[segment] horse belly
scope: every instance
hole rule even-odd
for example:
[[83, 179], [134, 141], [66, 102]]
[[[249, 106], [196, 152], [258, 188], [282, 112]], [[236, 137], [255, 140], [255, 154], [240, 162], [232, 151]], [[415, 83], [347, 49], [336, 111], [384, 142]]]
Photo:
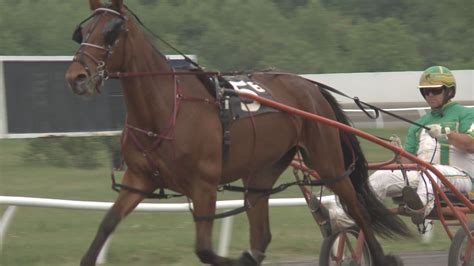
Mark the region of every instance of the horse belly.
[[280, 160], [297, 142], [297, 131], [293, 122], [288, 114], [280, 113], [270, 113], [251, 118], [242, 119], [234, 122], [231, 128], [231, 144], [228, 159], [224, 162], [222, 183], [230, 182], [238, 179], [247, 177], [258, 172], [258, 170], [270, 166]]

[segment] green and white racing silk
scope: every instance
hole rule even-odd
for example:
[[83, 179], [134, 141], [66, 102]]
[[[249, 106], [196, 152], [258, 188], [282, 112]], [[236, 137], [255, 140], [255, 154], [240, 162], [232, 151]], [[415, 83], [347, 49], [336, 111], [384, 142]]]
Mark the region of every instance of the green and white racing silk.
[[[404, 149], [408, 152], [427, 162], [431, 162], [433, 164], [450, 165], [460, 169], [466, 172], [472, 177], [474, 177], [474, 153], [467, 153], [451, 145], [445, 140], [436, 140], [429, 135], [425, 129], [412, 125], [408, 131], [406, 143]], [[451, 132], [455, 132], [467, 134], [474, 138], [474, 109], [465, 107], [458, 103], [454, 102], [449, 102], [443, 106], [441, 110], [437, 112], [432, 111], [417, 120], [417, 123], [424, 125], [428, 127], [435, 125], [441, 126], [444, 134], [447, 127]]]

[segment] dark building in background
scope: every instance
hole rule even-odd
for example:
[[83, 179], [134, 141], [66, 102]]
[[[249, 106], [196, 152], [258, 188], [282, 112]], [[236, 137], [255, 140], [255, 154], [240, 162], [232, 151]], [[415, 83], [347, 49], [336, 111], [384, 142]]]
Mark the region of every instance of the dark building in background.
[[[23, 59], [18, 61], [10, 60], [3, 61], [3, 72], [6, 103], [7, 124], [8, 134], [24, 133], [84, 132], [97, 131], [119, 130], [123, 127], [125, 112], [120, 84], [118, 80], [109, 80], [105, 82], [105, 86], [101, 89], [101, 95], [88, 99], [74, 95], [65, 80], [65, 74], [70, 62], [65, 60], [29, 61]], [[182, 67], [188, 64], [184, 59], [171, 58], [170, 62], [173, 66]]]

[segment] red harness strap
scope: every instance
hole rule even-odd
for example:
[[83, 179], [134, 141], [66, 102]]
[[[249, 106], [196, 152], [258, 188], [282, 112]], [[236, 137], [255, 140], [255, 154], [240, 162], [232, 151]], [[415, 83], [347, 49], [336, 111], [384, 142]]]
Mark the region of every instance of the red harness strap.
[[[160, 134], [154, 132], [150, 130], [145, 130], [134, 126], [129, 124], [126, 118], [125, 125], [125, 134], [129, 134], [133, 142], [138, 149], [147, 160], [152, 170], [152, 175], [156, 177], [159, 176], [160, 172], [156, 164], [149, 155], [153, 150], [158, 148], [163, 141], [164, 140], [168, 140], [172, 141], [174, 138], [174, 129], [176, 122], [176, 118], [180, 103], [181, 97], [174, 97], [174, 103], [173, 110], [170, 116], [169, 120], [168, 125], [164, 131]], [[139, 140], [136, 133], [140, 133], [152, 138], [156, 139], [149, 148], [145, 148], [145, 147]], [[173, 75], [174, 83], [174, 95], [178, 95], [179, 89], [177, 77], [176, 75]]]
[[[146, 131], [135, 127], [130, 125], [126, 121], [125, 130], [128, 130], [124, 133], [128, 134], [131, 138], [135, 145], [142, 154], [147, 160], [152, 170], [152, 175], [156, 177], [160, 174], [158, 168], [154, 162], [150, 157], [150, 153], [161, 144], [163, 140], [173, 140], [173, 137], [167, 136], [168, 131], [163, 134], [159, 135], [150, 131]], [[156, 140], [152, 144], [149, 149], [146, 149], [138, 139], [135, 132], [144, 133], [146, 136], [156, 138]]]
[[153, 76], [166, 75], [178, 76], [183, 75], [220, 75], [220, 72], [204, 71], [153, 71], [151, 72], [116, 72], [110, 73], [109, 72], [108, 77], [114, 79], [119, 79], [123, 78], [136, 77]]
[[[151, 169], [152, 176], [157, 177], [161, 174], [159, 168], [151, 156], [151, 152], [159, 147], [164, 140], [174, 141], [174, 130], [181, 101], [186, 101], [201, 102], [214, 105], [218, 107], [219, 105], [215, 99], [204, 98], [200, 98], [189, 96], [184, 96], [179, 85], [178, 75], [200, 75], [205, 74], [218, 75], [218, 72], [193, 72], [189, 71], [185, 72], [172, 72], [145, 72], [141, 73], [123, 72], [111, 73], [108, 77], [121, 79], [121, 78], [157, 75], [169, 75], [173, 76], [174, 82], [174, 106], [168, 122], [168, 126], [160, 133], [157, 133], [150, 130], [139, 128], [128, 123], [128, 117], [126, 118], [122, 137], [122, 147], [128, 134], [136, 147], [140, 151], [147, 161]], [[183, 196], [178, 194], [165, 194], [162, 187], [159, 194], [144, 191], [125, 185], [116, 183], [113, 171], [112, 173], [112, 187], [117, 193], [121, 189], [125, 189], [132, 192], [140, 194], [148, 198], [156, 198], [160, 199], [174, 197]], [[141, 134], [155, 139], [147, 149], [140, 140], [136, 134]]]
[[[128, 119], [125, 120], [124, 134], [128, 134], [137, 148], [147, 160], [152, 170], [152, 175], [156, 177], [159, 176], [160, 172], [156, 164], [152, 159], [150, 155], [152, 151], [158, 148], [164, 140], [174, 141], [174, 130], [176, 123], [177, 115], [182, 100], [183, 101], [187, 101], [202, 102], [215, 105], [218, 105], [215, 99], [201, 98], [185, 96], [182, 93], [177, 76], [183, 74], [197, 74], [192, 72], [161, 72], [156, 74], [161, 74], [172, 75], [174, 79], [174, 106], [168, 122], [168, 126], [164, 129], [162, 133], [156, 133], [152, 131], [139, 128], [128, 123]], [[147, 148], [141, 143], [136, 133], [139, 133], [155, 139], [153, 143]], [[128, 77], [133, 74], [142, 75], [149, 73], [122, 73], [122, 77]]]

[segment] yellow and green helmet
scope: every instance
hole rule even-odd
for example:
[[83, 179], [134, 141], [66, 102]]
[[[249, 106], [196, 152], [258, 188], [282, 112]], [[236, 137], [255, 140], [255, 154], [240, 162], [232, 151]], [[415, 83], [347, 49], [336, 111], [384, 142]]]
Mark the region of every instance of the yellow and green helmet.
[[419, 89], [428, 88], [439, 88], [444, 86], [448, 90], [453, 91], [449, 98], [453, 98], [456, 93], [456, 81], [453, 74], [447, 67], [441, 66], [433, 66], [426, 69], [423, 73], [420, 78], [420, 83], [418, 86]]
[[420, 78], [419, 84], [418, 88], [422, 89], [423, 88], [435, 88], [444, 87], [449, 90], [453, 90], [452, 96], [453, 98], [456, 90], [456, 82], [454, 76], [449, 69], [443, 66], [432, 66], [425, 70]]

